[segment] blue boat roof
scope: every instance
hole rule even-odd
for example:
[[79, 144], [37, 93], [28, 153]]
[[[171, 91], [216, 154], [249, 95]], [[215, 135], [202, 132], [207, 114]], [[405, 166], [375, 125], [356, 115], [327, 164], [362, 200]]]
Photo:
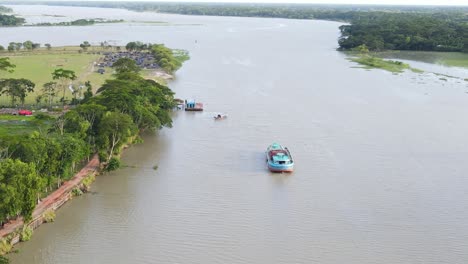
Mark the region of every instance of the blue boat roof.
[[272, 157], [273, 161], [288, 161], [290, 160], [289, 156], [284, 153], [278, 153], [276, 154]]

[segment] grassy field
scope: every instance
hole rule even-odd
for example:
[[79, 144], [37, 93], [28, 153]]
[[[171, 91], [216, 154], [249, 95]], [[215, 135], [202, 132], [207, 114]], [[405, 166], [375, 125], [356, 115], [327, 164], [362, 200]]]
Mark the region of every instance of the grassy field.
[[[5, 52], [0, 52], [0, 57], [9, 57], [11, 62], [16, 65], [13, 73], [4, 72], [0, 72], [0, 78], [24, 78], [33, 81], [36, 85], [33, 93], [30, 93], [26, 99], [26, 104], [35, 104], [35, 98], [42, 93], [43, 84], [52, 81], [52, 72], [56, 69], [61, 68], [74, 71], [77, 76], [77, 80], [73, 81], [73, 86], [78, 87], [87, 81], [91, 82], [94, 92], [103, 84], [105, 80], [112, 78], [112, 69], [106, 68], [106, 73], [102, 74], [96, 72], [98, 68], [93, 64], [103, 56], [96, 53], [106, 51], [99, 47], [92, 47], [88, 48], [87, 52], [79, 52], [81, 48], [69, 46], [70, 47], [55, 47], [50, 50], [43, 48], [32, 51], [20, 51], [15, 53]], [[167, 84], [165, 79], [154, 76], [154, 71], [145, 70], [141, 72], [145, 78], [149, 78], [163, 84]], [[8, 105], [10, 100], [4, 95], [0, 95], [0, 105]], [[65, 97], [70, 100], [73, 96], [70, 90], [67, 87]], [[56, 99], [60, 99], [62, 95], [62, 89]]]
[[27, 116], [5, 115], [0, 115], [0, 135], [27, 135], [36, 130], [41, 129], [47, 129], [52, 121], [44, 121], [38, 120], [33, 116]]
[[[102, 56], [97, 54], [92, 54], [92, 52], [82, 53], [78, 53], [79, 47], [58, 47], [50, 50], [41, 49], [30, 52], [25, 51], [14, 53], [0, 53], [1, 57], [9, 57], [11, 62], [16, 65], [13, 73], [4, 72], [0, 73], [0, 78], [24, 78], [29, 79], [36, 84], [35, 91], [26, 97], [26, 103], [34, 103], [36, 96], [40, 94], [43, 84], [52, 81], [52, 73], [55, 69], [62, 68], [75, 71], [78, 78], [72, 83], [77, 87], [89, 80], [96, 91], [103, 83], [105, 79], [111, 78], [111, 73], [107, 70], [105, 74], [98, 74], [93, 64]], [[72, 95], [70, 90], [66, 88], [66, 98], [71, 99]], [[7, 99], [5, 98], [0, 98], [0, 104], [5, 104]]]

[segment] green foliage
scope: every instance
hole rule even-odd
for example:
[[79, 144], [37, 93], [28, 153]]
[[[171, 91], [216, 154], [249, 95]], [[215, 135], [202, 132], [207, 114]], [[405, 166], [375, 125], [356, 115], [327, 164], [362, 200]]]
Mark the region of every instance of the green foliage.
[[83, 195], [83, 191], [79, 188], [74, 188], [72, 191], [72, 195], [75, 196], [79, 196]]
[[85, 178], [83, 179], [82, 183], [84, 187], [88, 190], [93, 182], [95, 181], [95, 176], [94, 174], [90, 174]]
[[44, 222], [49, 223], [54, 222], [56, 217], [56, 215], [54, 211], [53, 210], [50, 210], [46, 211], [43, 215]]
[[0, 241], [0, 255], [4, 255], [10, 253], [13, 247], [11, 244], [10, 239], [6, 238], [1, 238]]
[[37, 120], [43, 121], [46, 120], [50, 120], [54, 119], [49, 115], [44, 113], [38, 113], [34, 115], [34, 118]]
[[365, 66], [369, 68], [378, 68], [390, 71], [396, 73], [402, 72], [407, 69], [410, 69], [409, 65], [401, 62], [400, 61], [384, 60], [383, 59], [372, 56], [368, 56], [364, 55], [365, 56], [361, 56], [353, 58], [351, 60]]
[[92, 45], [87, 41], [84, 41], [84, 42], [80, 44], [80, 46], [84, 51], [88, 50], [86, 49]]
[[25, 19], [24, 18], [20, 18], [12, 15], [6, 15], [0, 14], [0, 26], [17, 26], [21, 25], [25, 23]]
[[139, 144], [144, 143], [144, 140], [139, 136], [138, 136], [133, 140], [133, 144]]
[[29, 40], [24, 42], [23, 41], [23, 45], [24, 49], [28, 50], [32, 50], [33, 48], [33, 42]]
[[125, 21], [121, 19], [117, 20], [113, 20], [93, 19], [79, 19], [74, 21], [66, 22], [60, 22], [54, 23], [46, 22], [34, 24], [33, 26], [83, 26], [94, 25], [100, 23], [118, 23], [123, 22]]
[[[120, 167], [120, 161], [115, 155], [127, 144], [138, 135], [139, 131], [146, 129], [157, 129], [165, 126], [170, 127], [172, 123], [170, 113], [174, 105], [174, 94], [169, 88], [154, 81], [142, 78], [137, 71], [125, 70], [119, 73], [114, 80], [108, 80], [93, 97], [91, 83], [86, 83], [89, 94], [78, 106], [56, 117], [38, 113], [33, 117], [16, 117], [8, 121], [33, 125], [38, 131], [20, 135], [13, 133], [1, 133], [7, 125], [3, 122], [0, 128], [0, 149], [7, 150], [9, 159], [5, 157], [0, 163], [0, 210], [0, 220], [15, 218], [22, 215], [26, 220], [30, 219], [32, 212], [40, 196], [60, 186], [62, 181], [70, 178], [76, 170], [77, 165], [83, 161], [93, 152], [99, 153], [100, 162], [107, 162], [106, 170], [113, 170]], [[58, 82], [45, 85], [42, 96], [50, 103], [56, 95], [56, 87], [64, 88], [77, 77], [72, 70], [56, 69], [51, 76]], [[44, 213], [45, 222], [53, 221], [55, 213], [52, 211]], [[89, 187], [95, 176], [89, 176], [83, 180], [84, 189]], [[24, 45], [28, 47], [30, 43], [10, 43], [14, 50]], [[165, 46], [159, 46], [159, 50], [166, 50]], [[188, 56], [181, 53], [180, 57]]]
[[9, 58], [0, 58], [0, 71], [6, 71], [11, 73], [16, 66], [9, 61]]
[[125, 48], [126, 48], [127, 51], [138, 51], [149, 50], [147, 49], [151, 48], [151, 44], [145, 44], [139, 41], [135, 41], [137, 42], [131, 42], [127, 43]]
[[74, 71], [70, 70], [62, 69], [64, 68], [58, 68], [60, 69], [55, 69], [53, 73], [52, 71], [52, 79], [54, 80], [58, 80], [59, 82], [60, 87], [62, 87], [63, 93], [63, 95], [61, 99], [63, 103], [64, 106], [65, 104], [65, 93], [67, 86], [66, 82], [75, 80], [77, 77]]
[[112, 67], [114, 68], [117, 74], [118, 75], [129, 72], [136, 73], [137, 73], [142, 70], [141, 69], [136, 63], [133, 59], [129, 58], [119, 58], [113, 65]]
[[130, 116], [123, 114], [119, 112], [108, 112], [102, 119], [99, 125], [98, 143], [99, 149], [105, 149], [107, 153], [107, 162], [109, 162], [113, 155], [115, 151], [119, 149], [123, 144], [127, 143], [128, 139], [134, 135], [138, 131]]
[[10, 13], [14, 11], [11, 9], [11, 8], [3, 6], [0, 6], [0, 13]]
[[138, 129], [155, 129], [164, 126], [171, 127], [172, 120], [169, 114], [171, 109], [174, 107], [173, 93], [168, 87], [163, 86], [152, 80], [146, 80], [138, 76], [130, 75], [118, 76], [118, 79], [112, 80], [108, 80], [99, 90], [101, 95], [95, 98], [97, 104], [105, 106], [108, 110], [126, 113], [132, 117], [133, 122], [137, 125]]
[[103, 163], [107, 161], [107, 156], [108, 158], [107, 151], [104, 149], [100, 149], [98, 152], [98, 156], [100, 164], [101, 163]]
[[464, 38], [468, 33], [468, 26], [464, 21], [467, 19], [454, 14], [451, 18], [435, 13], [416, 13], [398, 12], [394, 13], [386, 12], [363, 12], [351, 19], [351, 24], [340, 26], [341, 36], [339, 40], [340, 48], [346, 50], [353, 49], [364, 44], [371, 50], [375, 51], [388, 50], [415, 50], [438, 51], [462, 51], [465, 49]]
[[7, 94], [10, 98], [11, 106], [15, 106], [16, 103], [19, 97], [20, 102], [24, 105], [25, 97], [26, 99], [27, 94], [34, 91], [35, 84], [31, 81], [26, 79], [20, 78], [22, 79], [14, 79], [10, 78], [8, 79], [4, 79], [0, 80], [0, 90], [2, 94]]
[[0, 254], [0, 264], [9, 264], [10, 263], [9, 259], [4, 256], [1, 256]]
[[0, 201], [3, 201], [0, 205], [0, 219], [4, 219], [18, 215], [23, 215], [26, 221], [30, 219], [33, 211], [36, 205], [36, 201], [44, 186], [44, 181], [37, 175], [34, 163], [25, 163], [19, 160], [5, 159], [0, 164]]
[[107, 165], [106, 166], [106, 171], [112, 171], [116, 170], [121, 167], [121, 163], [119, 159], [116, 157], [112, 157], [109, 161]]
[[369, 51], [368, 47], [364, 44], [363, 44], [361, 45], [360, 45], [356, 47], [352, 48], [352, 51], [354, 51], [358, 52], [362, 54], [366, 54], [370, 52]]
[[20, 237], [20, 241], [25, 242], [30, 240], [33, 234], [33, 229], [30, 227], [26, 225], [24, 225], [22, 230], [21, 231]]
[[[177, 70], [181, 66], [181, 62], [175, 58], [173, 53], [172, 50], [166, 47], [162, 44], [154, 44], [151, 50], [154, 57], [159, 66], [169, 73], [171, 73]], [[184, 56], [183, 54], [182, 57]]]
[[93, 95], [92, 86], [90, 81], [86, 81], [88, 82], [85, 82], [86, 91], [83, 94], [83, 99], [81, 103], [86, 103]]

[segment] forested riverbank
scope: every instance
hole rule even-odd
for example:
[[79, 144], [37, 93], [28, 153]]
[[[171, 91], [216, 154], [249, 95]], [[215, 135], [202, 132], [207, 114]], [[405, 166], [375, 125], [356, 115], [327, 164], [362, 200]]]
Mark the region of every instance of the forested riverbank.
[[[141, 74], [141, 67], [132, 59], [122, 57], [113, 62], [112, 68], [115, 73], [94, 93], [88, 81], [88, 89], [82, 97], [75, 98], [73, 107], [65, 98], [68, 83], [76, 79], [76, 72], [58, 67], [50, 76], [52, 81], [44, 86], [49, 96], [61, 94], [60, 108], [51, 108], [45, 113], [37, 112], [29, 117], [15, 117], [22, 122], [30, 124], [29, 130], [22, 133], [11, 133], [7, 130], [0, 130], [0, 222], [1, 226], [15, 219], [23, 219], [27, 224], [32, 218], [32, 214], [38, 202], [69, 180], [96, 152], [103, 170], [110, 171], [120, 167], [119, 156], [124, 146], [140, 141], [139, 132], [146, 130], [157, 130], [163, 127], [171, 127], [172, 123], [170, 112], [175, 105], [174, 94], [168, 87], [153, 80], [144, 78]], [[22, 78], [6, 78], [7, 72], [13, 72], [16, 67], [8, 58], [0, 58], [0, 89], [3, 94], [10, 97], [13, 104], [19, 99], [24, 103], [27, 94], [34, 91], [35, 85], [33, 81]], [[146, 44], [146, 48], [158, 61], [169, 74], [181, 67], [183, 60], [173, 55], [173, 51], [161, 44]], [[12, 239], [16, 236], [0, 237], [0, 255], [7, 253], [11, 250]], [[6, 112], [0, 115], [0, 119], [9, 122], [10, 131], [17, 131], [16, 123], [11, 123], [14, 118]], [[79, 195], [80, 189], [73, 192]], [[184, 59], [189, 59], [186, 53]]]
[[448, 51], [468, 52], [468, 7], [421, 7], [413, 6], [405, 7], [401, 6], [331, 5], [287, 4], [225, 4], [199, 3], [161, 3], [139, 2], [102, 2], [98, 1], [80, 2], [73, 1], [65, 2], [42, 1], [35, 4], [41, 4], [75, 6], [87, 6], [113, 8], [123, 8], [136, 11], [147, 11], [191, 15], [226, 16], [253, 17], [271, 17], [295, 19], [312, 19], [342, 21], [350, 24], [340, 26], [341, 34], [338, 43], [341, 50], [350, 50], [364, 44], [372, 51], [395, 50]]

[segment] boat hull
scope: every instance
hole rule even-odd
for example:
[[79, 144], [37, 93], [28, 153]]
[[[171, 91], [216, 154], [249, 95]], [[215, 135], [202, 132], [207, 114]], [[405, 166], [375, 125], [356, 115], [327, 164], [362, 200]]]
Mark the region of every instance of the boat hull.
[[294, 164], [273, 164], [269, 162], [267, 162], [268, 168], [271, 172], [293, 172], [294, 170]]

